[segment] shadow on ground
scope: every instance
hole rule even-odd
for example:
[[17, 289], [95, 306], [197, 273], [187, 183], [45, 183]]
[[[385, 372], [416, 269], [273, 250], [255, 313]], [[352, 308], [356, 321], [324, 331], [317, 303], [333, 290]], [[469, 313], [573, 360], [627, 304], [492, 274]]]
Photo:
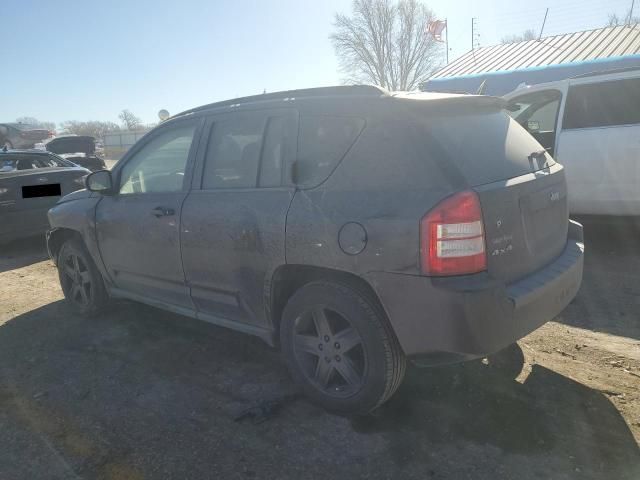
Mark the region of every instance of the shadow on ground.
[[264, 399], [278, 399], [295, 391], [276, 351], [253, 338], [143, 306], [121, 304], [108, 315], [89, 320], [71, 316], [61, 301], [17, 317], [0, 328], [0, 478], [94, 478], [127, 479], [158, 478], [418, 478], [422, 479], [469, 478], [640, 479], [640, 451], [624, 421], [604, 395], [536, 365], [523, 385], [478, 363], [432, 369], [411, 369], [397, 396], [373, 415], [350, 419], [330, 415], [301, 399], [285, 403], [267, 422], [233, 421], [238, 413]]
[[11, 270], [20, 268], [48, 259], [48, 255], [44, 235], [12, 241], [14, 242], [0, 245], [0, 273]]
[[564, 324], [636, 339], [640, 339], [640, 323], [638, 319], [640, 308], [640, 235], [640, 218], [583, 217], [577, 219], [584, 225], [585, 241], [585, 262], [582, 288], [577, 297], [563, 313], [560, 319]]

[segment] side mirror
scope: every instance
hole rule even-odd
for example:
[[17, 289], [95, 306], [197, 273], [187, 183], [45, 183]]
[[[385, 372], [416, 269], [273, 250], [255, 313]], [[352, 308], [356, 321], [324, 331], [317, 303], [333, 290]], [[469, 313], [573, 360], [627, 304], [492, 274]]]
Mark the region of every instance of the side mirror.
[[111, 173], [109, 170], [102, 170], [91, 173], [85, 179], [85, 184], [88, 191], [94, 192], [98, 192], [103, 194], [107, 194], [112, 193], [113, 187], [113, 183]]

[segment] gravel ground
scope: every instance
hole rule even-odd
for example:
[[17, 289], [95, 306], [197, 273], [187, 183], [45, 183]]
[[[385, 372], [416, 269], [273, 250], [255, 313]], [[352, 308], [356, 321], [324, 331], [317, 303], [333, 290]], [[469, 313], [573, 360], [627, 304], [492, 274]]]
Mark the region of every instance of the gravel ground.
[[[0, 479], [208, 479], [307, 478], [526, 479], [639, 479], [640, 473], [640, 261], [639, 230], [624, 222], [610, 224], [587, 224], [587, 251], [585, 277], [581, 293], [561, 316], [519, 342], [525, 363], [517, 362], [519, 350], [511, 350], [513, 376], [479, 362], [433, 369], [411, 369], [402, 387], [389, 403], [368, 417], [344, 418], [328, 414], [298, 397], [277, 352], [256, 339], [155, 309], [129, 303], [116, 304], [109, 314], [88, 321], [70, 314], [61, 299], [55, 268], [47, 259], [40, 238], [0, 248], [0, 446]], [[257, 406], [269, 407], [266, 416], [235, 421], [240, 412]]]

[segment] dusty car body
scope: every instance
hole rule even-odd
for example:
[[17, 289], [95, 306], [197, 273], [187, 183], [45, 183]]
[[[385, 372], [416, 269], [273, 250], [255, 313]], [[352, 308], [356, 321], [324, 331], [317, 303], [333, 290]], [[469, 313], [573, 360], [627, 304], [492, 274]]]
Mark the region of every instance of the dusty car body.
[[38, 234], [44, 234], [48, 227], [47, 212], [61, 197], [84, 187], [83, 180], [89, 171], [52, 154], [39, 151], [0, 151], [0, 244], [20, 238]]
[[582, 226], [568, 219], [564, 171], [527, 132], [504, 112], [505, 101], [492, 97], [393, 93], [374, 87], [358, 86], [290, 91], [232, 100], [196, 108], [166, 121], [141, 139], [111, 171], [94, 172], [87, 179], [88, 191], [73, 193], [49, 211], [48, 249], [59, 270], [61, 286], [72, 309], [87, 315], [101, 310], [109, 297], [128, 298], [258, 336], [280, 347], [293, 376], [310, 398], [329, 410], [343, 413], [368, 412], [392, 396], [403, 378], [407, 358], [434, 365], [481, 357], [508, 347], [561, 312], [578, 291], [582, 276], [583, 254]]
[[47, 151], [54, 153], [76, 164], [93, 171], [106, 169], [105, 161], [97, 155], [95, 138], [91, 136], [75, 135], [58, 136], [48, 142], [44, 146]]
[[6, 147], [9, 149], [28, 149], [33, 148], [35, 144], [53, 136], [52, 132], [46, 129], [38, 128], [31, 125], [20, 123], [0, 123], [0, 147]]

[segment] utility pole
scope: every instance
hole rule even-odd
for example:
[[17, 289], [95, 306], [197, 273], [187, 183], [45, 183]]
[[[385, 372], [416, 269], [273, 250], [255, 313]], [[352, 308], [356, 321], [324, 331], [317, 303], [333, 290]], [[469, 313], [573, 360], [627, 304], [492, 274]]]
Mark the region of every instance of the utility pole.
[[475, 48], [475, 36], [474, 32], [475, 24], [475, 18], [472, 17], [471, 28], [471, 32], [472, 48], [472, 52]]
[[448, 66], [449, 61], [449, 57], [448, 34], [448, 19], [445, 19], [445, 24], [446, 36], [445, 40], [446, 56], [446, 63]]
[[478, 18], [474, 17], [472, 18], [471, 29], [472, 51], [476, 49], [476, 48], [480, 48], [479, 39], [480, 35], [478, 31], [477, 32], [478, 28], [477, 21], [478, 23]]
[[629, 25], [631, 25], [633, 17], [633, 13], [635, 0], [632, 0], [631, 5], [631, 6], [627, 23]]

